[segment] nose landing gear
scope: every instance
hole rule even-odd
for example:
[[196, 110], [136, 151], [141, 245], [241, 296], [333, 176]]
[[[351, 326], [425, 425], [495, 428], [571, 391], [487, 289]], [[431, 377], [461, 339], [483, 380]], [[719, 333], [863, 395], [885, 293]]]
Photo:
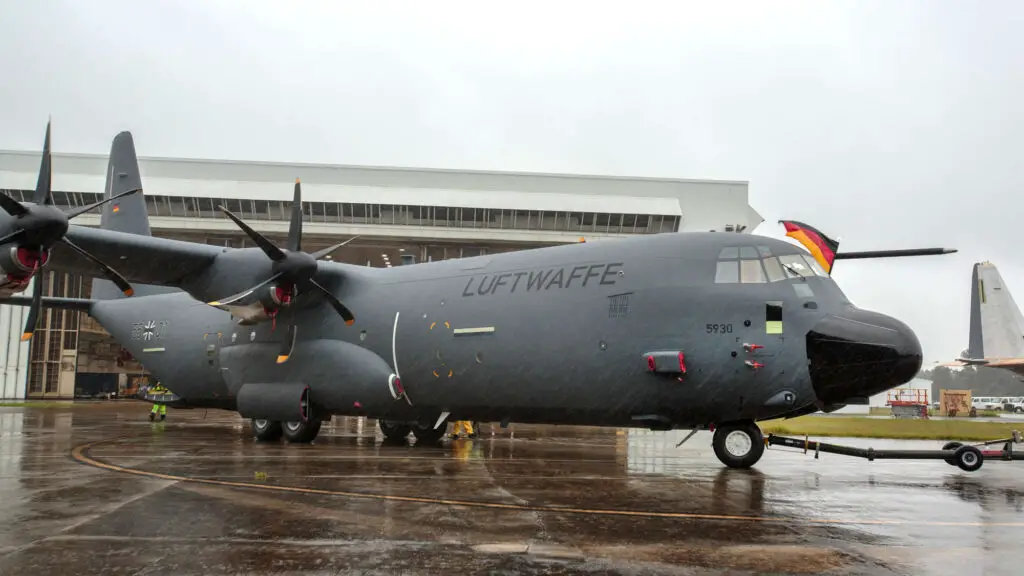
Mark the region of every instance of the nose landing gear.
[[742, 469], [749, 468], [758, 462], [762, 456], [765, 448], [764, 438], [759, 427], [753, 421], [743, 421], [721, 425], [715, 429], [712, 443], [715, 454], [722, 463], [729, 467]]

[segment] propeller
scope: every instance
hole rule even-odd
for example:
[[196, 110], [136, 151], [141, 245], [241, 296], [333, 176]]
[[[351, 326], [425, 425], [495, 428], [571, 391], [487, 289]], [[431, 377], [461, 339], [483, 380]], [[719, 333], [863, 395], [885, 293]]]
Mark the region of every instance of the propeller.
[[[59, 241], [93, 262], [101, 269], [104, 275], [118, 286], [127, 297], [134, 293], [129, 282], [111, 267], [65, 237], [70, 220], [112, 201], [139, 191], [134, 189], [66, 213], [54, 206], [52, 194], [52, 165], [50, 148], [51, 128], [48, 121], [45, 136], [41, 165], [32, 203], [22, 203], [0, 192], [0, 208], [13, 218], [6, 223], [6, 234], [0, 237], [0, 244], [15, 243], [20, 247], [30, 247], [39, 251], [32, 257], [32, 278], [47, 258], [47, 251]], [[22, 341], [31, 339], [39, 313], [42, 295], [42, 281], [36, 277], [32, 300]]]
[[[245, 298], [261, 288], [275, 282], [278, 297], [284, 305], [290, 304], [299, 291], [317, 292], [326, 299], [347, 325], [353, 325], [355, 318], [351, 311], [328, 290], [314, 279], [318, 266], [317, 262], [358, 237], [354, 237], [313, 253], [301, 251], [302, 229], [301, 184], [298, 177], [295, 182], [293, 202], [288, 237], [287, 249], [283, 250], [267, 238], [247, 225], [244, 221], [223, 206], [217, 207], [240, 228], [272, 261], [272, 275], [254, 286], [227, 298], [207, 303], [212, 306], [224, 306]], [[289, 316], [287, 334], [282, 342], [277, 362], [282, 363], [288, 360], [295, 345], [297, 330], [294, 320], [295, 311], [292, 306]], [[273, 317], [276, 325], [276, 310]]]

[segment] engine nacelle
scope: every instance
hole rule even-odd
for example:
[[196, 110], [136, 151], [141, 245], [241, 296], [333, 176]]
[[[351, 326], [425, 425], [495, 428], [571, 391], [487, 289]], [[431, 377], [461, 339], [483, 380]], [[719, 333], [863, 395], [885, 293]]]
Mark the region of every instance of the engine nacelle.
[[23, 291], [28, 285], [35, 269], [44, 267], [50, 258], [49, 250], [40, 251], [14, 245], [0, 248], [0, 291], [11, 293]]
[[232, 315], [238, 319], [238, 323], [242, 325], [250, 325], [265, 321], [271, 320], [278, 311], [291, 305], [293, 297], [291, 290], [272, 284], [257, 291], [256, 301], [244, 306], [231, 306]]

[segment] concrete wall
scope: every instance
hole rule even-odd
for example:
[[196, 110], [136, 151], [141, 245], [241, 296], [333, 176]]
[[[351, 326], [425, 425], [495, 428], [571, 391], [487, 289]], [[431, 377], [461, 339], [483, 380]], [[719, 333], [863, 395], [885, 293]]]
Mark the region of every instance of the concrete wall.
[[[744, 181], [710, 180], [506, 172], [346, 166], [158, 158], [141, 158], [138, 162], [147, 194], [154, 195], [290, 200], [293, 178], [302, 177], [304, 198], [309, 201], [360, 202], [391, 204], [467, 206], [482, 208], [511, 208], [525, 210], [580, 211], [683, 215], [681, 230], [724, 231], [727, 225], [742, 225], [751, 231], [764, 220], [749, 204], [749, 184]], [[107, 155], [53, 154], [53, 188], [66, 191], [102, 193], [106, 175]], [[37, 178], [39, 152], [0, 151], [0, 188], [33, 190]]]

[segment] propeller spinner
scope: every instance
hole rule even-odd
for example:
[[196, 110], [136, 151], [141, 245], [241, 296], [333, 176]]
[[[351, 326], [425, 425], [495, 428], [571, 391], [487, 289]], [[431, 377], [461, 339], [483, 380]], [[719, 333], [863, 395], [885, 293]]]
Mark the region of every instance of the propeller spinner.
[[[289, 232], [287, 250], [282, 250], [270, 240], [250, 227], [242, 220], [223, 206], [217, 207], [238, 226], [272, 260], [272, 276], [254, 286], [227, 298], [207, 303], [212, 306], [225, 306], [249, 296], [265, 286], [275, 283], [275, 297], [285, 306], [289, 305], [300, 290], [317, 292], [326, 299], [348, 325], [353, 325], [355, 318], [351, 311], [314, 278], [318, 268], [317, 261], [352, 241], [356, 237], [310, 254], [301, 250], [302, 223], [301, 182], [296, 178]], [[282, 363], [288, 360], [294, 347], [298, 330], [294, 322], [294, 308], [291, 309], [286, 338], [282, 342], [277, 362]]]
[[[69, 221], [109, 202], [139, 191], [134, 189], [66, 213], [54, 206], [51, 187], [52, 179], [50, 144], [51, 129], [48, 121], [39, 175], [32, 203], [22, 203], [0, 192], [0, 208], [12, 216], [7, 233], [0, 238], [0, 244], [15, 243], [18, 247], [19, 260], [25, 265], [31, 267], [30, 279], [48, 259], [49, 251], [53, 245], [60, 242], [95, 263], [102, 270], [104, 275], [118, 286], [127, 297], [134, 293], [129, 282], [112, 268], [65, 236], [69, 226]], [[34, 286], [31, 305], [22, 337], [23, 341], [31, 339], [37, 323], [42, 300], [42, 282], [37, 278]]]

